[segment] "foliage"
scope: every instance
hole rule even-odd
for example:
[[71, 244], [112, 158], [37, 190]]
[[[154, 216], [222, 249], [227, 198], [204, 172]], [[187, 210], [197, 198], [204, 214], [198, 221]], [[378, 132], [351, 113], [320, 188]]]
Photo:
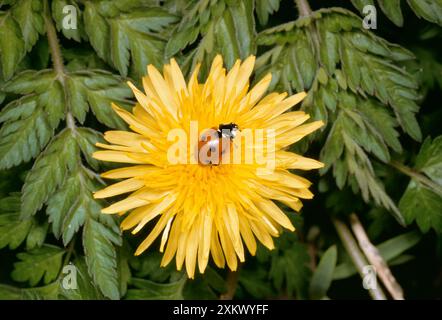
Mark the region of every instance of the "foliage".
[[[370, 0], [334, 1], [335, 8], [317, 0], [311, 12], [298, 11], [296, 4], [307, 4], [307, 0], [190, 0], [120, 0], [6, 0], [0, 2], [0, 269], [5, 275], [0, 286], [0, 299], [216, 299], [226, 292], [228, 274], [210, 262], [206, 273], [189, 280], [172, 266], [160, 268], [161, 255], [153, 249], [139, 257], [133, 257], [132, 234], [122, 234], [118, 226], [120, 218], [99, 213], [105, 204], [91, 194], [105, 184], [98, 173], [104, 169], [91, 155], [106, 128], [123, 129], [127, 127], [110, 107], [111, 101], [128, 109], [135, 103], [126, 80], [139, 82], [149, 63], [161, 68], [171, 57], [175, 57], [188, 75], [201, 62], [201, 77], [205, 77], [214, 55], [221, 53], [228, 69], [238, 60], [256, 54], [255, 83], [268, 73], [272, 74], [271, 90], [293, 93], [306, 90], [309, 94], [301, 107], [313, 117], [326, 123], [321, 132], [295, 145], [296, 150], [326, 163], [319, 175], [308, 175], [320, 193], [316, 199], [307, 203], [299, 216], [281, 205], [294, 222], [297, 233], [283, 232], [272, 252], [258, 246], [256, 257], [248, 256], [239, 270], [235, 298], [287, 298], [310, 299], [337, 298], [365, 294], [358, 285], [340, 290], [340, 283], [357, 279], [357, 269], [333, 228], [332, 219], [348, 222], [348, 214], [356, 211], [374, 244], [393, 271], [401, 270], [398, 281], [417, 292], [405, 292], [406, 296], [432, 295], [440, 297], [441, 291], [431, 285], [440, 272], [434, 265], [442, 258], [436, 254], [442, 230], [442, 138], [440, 129], [442, 74], [441, 48], [442, 0]], [[378, 30], [366, 30], [362, 24], [365, 5], [375, 5], [378, 15]], [[66, 278], [63, 267], [71, 263], [76, 267], [78, 289], [68, 291], [61, 284]], [[67, 4], [76, 9], [77, 29], [64, 28]], [[408, 277], [417, 268], [432, 278]]]
[[[428, 20], [428, 21], [442, 25], [442, 4], [441, 0], [431, 1], [407, 0], [406, 2], [418, 17]], [[404, 25], [404, 20], [400, 0], [377, 0], [376, 2], [384, 14], [395, 24], [400, 27]], [[373, 5], [375, 4], [374, 0], [351, 0], [353, 4], [356, 8], [362, 12], [364, 6], [369, 5]]]
[[434, 228], [438, 232], [442, 232], [442, 190], [441, 186], [442, 182], [442, 135], [435, 139], [427, 138], [424, 142], [419, 153], [416, 158], [415, 163], [415, 170], [428, 177], [423, 179], [421, 175], [412, 175], [412, 178], [406, 190], [399, 203], [399, 205], [409, 223], [416, 220], [419, 227], [423, 232], [427, 232], [430, 228]]

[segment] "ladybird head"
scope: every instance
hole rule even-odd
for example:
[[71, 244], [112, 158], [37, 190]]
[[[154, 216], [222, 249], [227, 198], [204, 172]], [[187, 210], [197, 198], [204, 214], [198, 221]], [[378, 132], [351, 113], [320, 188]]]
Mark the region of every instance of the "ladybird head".
[[219, 127], [219, 131], [220, 131], [222, 135], [229, 137], [231, 139], [235, 138], [239, 131], [239, 127], [237, 124], [233, 123], [228, 123], [230, 124], [220, 124]]

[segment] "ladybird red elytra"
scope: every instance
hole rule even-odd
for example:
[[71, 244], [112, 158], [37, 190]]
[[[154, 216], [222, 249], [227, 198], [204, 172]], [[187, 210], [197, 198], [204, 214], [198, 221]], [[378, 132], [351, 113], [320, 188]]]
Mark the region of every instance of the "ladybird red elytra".
[[222, 159], [224, 154], [231, 151], [233, 139], [238, 135], [239, 129], [238, 125], [232, 123], [228, 124], [220, 124], [218, 128], [214, 127], [203, 131], [199, 138], [198, 145], [198, 163], [201, 165], [218, 165], [222, 163]]

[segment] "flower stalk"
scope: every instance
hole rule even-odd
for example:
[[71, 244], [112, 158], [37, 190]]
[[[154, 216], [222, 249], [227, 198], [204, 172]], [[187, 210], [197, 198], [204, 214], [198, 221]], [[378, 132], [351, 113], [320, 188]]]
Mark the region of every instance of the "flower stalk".
[[[335, 218], [332, 221], [344, 247], [349, 255], [353, 263], [361, 277], [364, 278], [364, 267], [368, 265], [368, 263], [364, 255], [359, 248], [357, 243], [347, 226], [341, 221]], [[377, 286], [377, 288], [368, 290], [371, 297], [375, 300], [386, 300], [386, 296], [380, 286]]]
[[350, 221], [351, 227], [353, 231], [361, 249], [364, 253], [370, 263], [374, 266], [379, 277], [391, 295], [395, 300], [404, 300], [403, 290], [399, 284], [396, 280], [387, 264], [383, 258], [380, 254], [378, 250], [371, 242], [367, 235], [363, 226], [358, 217], [354, 212], [350, 216]]
[[227, 289], [226, 293], [225, 293], [220, 296], [220, 300], [232, 300], [235, 294], [237, 288], [239, 277], [239, 269], [236, 271], [229, 271], [227, 277], [226, 281], [227, 283]]

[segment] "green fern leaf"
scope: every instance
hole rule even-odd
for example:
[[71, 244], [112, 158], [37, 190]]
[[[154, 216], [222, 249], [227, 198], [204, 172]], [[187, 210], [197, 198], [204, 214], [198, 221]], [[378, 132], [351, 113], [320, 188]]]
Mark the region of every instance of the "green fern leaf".
[[29, 281], [30, 285], [34, 286], [39, 283], [43, 277], [43, 284], [47, 284], [54, 280], [58, 275], [62, 265], [62, 258], [65, 252], [64, 250], [58, 247], [50, 245], [45, 245], [41, 247], [28, 252], [20, 253], [17, 256], [21, 261], [14, 264], [14, 269], [11, 275], [14, 280], [21, 282]]
[[309, 288], [309, 295], [311, 299], [315, 299], [317, 300], [326, 297], [327, 292], [332, 282], [335, 268], [337, 260], [337, 249], [335, 245], [333, 245], [325, 251], [320, 260], [316, 270], [315, 271], [312, 276], [312, 279]]
[[[37, 155], [50, 139], [55, 129], [51, 124], [43, 107], [39, 106], [34, 96], [30, 96], [14, 101], [3, 109], [0, 115], [0, 120], [3, 124], [0, 130], [0, 169], [6, 169], [24, 162], [26, 162]], [[13, 118], [9, 117], [9, 110], [15, 108]]]
[[121, 239], [118, 233], [90, 217], [86, 220], [83, 232], [83, 245], [85, 250], [86, 260], [89, 272], [96, 283], [105, 296], [114, 299], [119, 299], [120, 295], [119, 291], [116, 252], [114, 244], [121, 245]]
[[184, 276], [180, 280], [173, 282], [165, 284], [161, 284], [153, 282], [148, 280], [135, 278], [131, 280], [131, 284], [135, 286], [136, 289], [129, 289], [127, 294], [126, 299], [131, 300], [183, 300], [183, 290], [187, 280]]
[[280, 248], [276, 251], [272, 252], [271, 265], [269, 276], [277, 289], [282, 290], [283, 286], [286, 288], [289, 295], [296, 293], [299, 298], [305, 297], [307, 289], [308, 280], [311, 275], [311, 273], [307, 265], [310, 259], [305, 245], [297, 242], [291, 244], [290, 248]]
[[20, 205], [20, 196], [17, 192], [10, 195], [10, 196], [0, 199], [0, 249], [7, 246], [11, 249], [16, 249], [26, 238], [26, 249], [29, 250], [42, 246], [46, 238], [48, 226], [47, 222], [40, 223], [34, 218], [28, 218], [22, 219], [20, 216], [21, 203]]
[[[70, 0], [53, 0], [52, 3], [51, 9], [52, 16], [55, 22], [57, 30], [61, 32], [68, 39], [72, 39], [80, 43], [82, 39], [86, 39], [84, 28], [84, 23], [82, 17], [82, 13], [76, 1]], [[67, 17], [67, 14], [72, 14], [72, 12], [66, 11], [62, 11], [68, 6], [72, 6], [75, 10], [75, 16], [77, 20], [76, 28], [63, 28], [63, 19], [71, 17]]]
[[408, 224], [415, 220], [423, 232], [427, 232], [431, 227], [438, 232], [442, 232], [442, 135], [432, 140], [428, 137], [423, 144], [419, 153], [416, 159], [415, 170], [425, 176], [424, 180], [418, 175], [411, 175], [412, 179], [400, 201], [399, 206], [403, 212]]
[[219, 53], [223, 55], [224, 62], [228, 68], [232, 67], [234, 63], [237, 59], [244, 59], [251, 54], [254, 54], [256, 50], [255, 37], [255, 24], [253, 16], [254, 4], [252, 0], [242, 1], [237, 3], [220, 1], [209, 2], [202, 0], [198, 0], [190, 3], [183, 13], [183, 18], [180, 24], [177, 26], [167, 44], [165, 51], [166, 57], [170, 57], [183, 50], [194, 42], [200, 35], [202, 38], [196, 48], [190, 51], [184, 59], [184, 69], [193, 69], [198, 62], [203, 62], [202, 69], [202, 74], [205, 74], [210, 66], [207, 62], [211, 61], [214, 56]]
[[8, 79], [13, 76], [18, 64], [22, 59], [26, 52], [24, 43], [22, 39], [21, 40], [20, 28], [17, 22], [13, 18], [11, 10], [5, 12], [0, 11], [0, 61], [2, 69], [3, 78]]
[[33, 223], [31, 219], [20, 219], [20, 197], [17, 195], [12, 195], [5, 198], [0, 199], [0, 249], [9, 246], [10, 249], [15, 249], [25, 240], [29, 233], [31, 229]]
[[0, 11], [0, 61], [3, 77], [7, 79], [11, 78], [17, 69], [19, 64], [24, 57], [27, 51], [30, 51], [37, 41], [40, 34], [44, 33], [44, 25], [42, 13], [43, 9], [43, 5], [41, 1], [35, 0], [23, 0], [13, 2], [7, 11]]
[[111, 5], [106, 1], [100, 1], [96, 2], [87, 2], [85, 6], [84, 17], [85, 29], [92, 45], [102, 59], [111, 63], [124, 76], [128, 75], [130, 61], [137, 78], [144, 74], [146, 65], [151, 64], [160, 66], [163, 60], [163, 56], [165, 41], [162, 33], [165, 28], [178, 19], [161, 8], [148, 8], [144, 7], [136, 8], [126, 7], [116, 4]]
[[116, 115], [110, 106], [112, 101], [121, 106], [127, 106], [131, 104], [127, 99], [133, 95], [128, 86], [122, 82], [122, 79], [108, 72], [100, 70], [94, 70], [92, 71], [78, 71], [70, 73], [66, 76], [66, 88], [71, 94], [68, 103], [74, 115], [82, 125], [85, 121], [87, 112], [91, 109], [98, 121], [102, 122], [109, 127], [116, 128], [125, 128], [124, 122]]
[[73, 236], [84, 223], [87, 216], [87, 212], [91, 210], [99, 211], [100, 207], [96, 202], [92, 200], [90, 194], [91, 190], [85, 186], [83, 184], [82, 178], [73, 175], [68, 178], [65, 181], [58, 191], [48, 200], [48, 206], [46, 211], [49, 216], [49, 220], [52, 224], [54, 235], [59, 238], [62, 234], [63, 243], [66, 245], [70, 242]]
[[22, 206], [22, 212], [23, 216], [28, 217], [34, 215], [43, 205], [60, 185], [66, 181], [68, 173], [74, 171], [78, 165], [78, 159], [74, 156], [79, 153], [77, 144], [70, 129], [65, 129], [53, 139], [44, 152], [36, 160], [33, 167], [26, 177], [25, 183], [23, 187]]
[[39, 35], [44, 33], [43, 5], [42, 1], [34, 0], [24, 0], [20, 1], [17, 1], [16, 5], [12, 8], [12, 13], [15, 19], [19, 24], [26, 51], [28, 51], [34, 46], [38, 39]]
[[64, 106], [62, 88], [61, 84], [57, 79], [55, 73], [50, 70], [44, 70], [39, 72], [33, 71], [26, 71], [18, 75], [5, 84], [4, 89], [7, 92], [17, 94], [24, 94], [25, 96], [11, 102], [3, 108], [0, 114], [0, 123], [3, 123], [0, 132], [0, 168], [5, 169], [28, 161], [38, 155], [40, 151], [44, 148], [51, 138], [61, 119], [64, 119]]
[[46, 286], [31, 288], [20, 288], [7, 285], [0, 284], [0, 299], [3, 300], [54, 300], [58, 298], [59, 287], [59, 283], [60, 282], [56, 281]]
[[259, 22], [262, 25], [266, 25], [271, 14], [279, 10], [280, 0], [256, 0], [256, 10]]
[[[440, 25], [442, 25], [442, 0], [407, 0], [407, 2], [410, 7], [418, 17]], [[382, 11], [395, 25], [399, 26], [403, 26], [403, 17], [401, 7], [401, 0], [377, 0], [377, 2]], [[354, 6], [362, 13], [364, 6], [369, 5], [374, 5], [374, 0], [351, 0]]]
[[377, 203], [391, 210], [400, 223], [405, 223], [399, 210], [385, 191], [381, 181], [376, 178], [369, 156], [371, 154], [383, 162], [390, 161], [390, 149], [400, 153], [402, 148], [398, 139], [398, 125], [416, 140], [421, 140], [421, 132], [415, 117], [418, 107], [416, 102], [419, 98], [416, 80], [400, 66], [400, 62], [414, 57], [411, 53], [378, 37], [362, 28], [361, 20], [347, 10], [334, 8], [317, 10], [308, 18], [303, 18], [261, 32], [258, 38], [258, 45], [271, 48], [257, 59], [258, 79], [267, 72], [272, 72], [273, 78], [271, 86], [276, 89], [289, 92], [309, 90], [309, 94], [303, 105], [304, 109], [317, 119], [333, 123], [321, 154], [321, 159], [326, 165], [323, 174], [332, 166], [337, 185], [341, 188], [348, 183], [360, 190], [365, 202], [372, 197]]
[[409, 5], [418, 17], [428, 20], [428, 21], [442, 25], [442, 0], [433, 0], [435, 1], [427, 0], [422, 1], [416, 0], [407, 0]]
[[77, 289], [73, 290], [68, 288], [69, 289], [65, 289], [60, 283], [59, 288], [59, 297], [64, 299], [73, 300], [101, 300], [104, 298], [98, 288], [93, 285], [93, 281], [88, 272], [86, 263], [84, 257], [79, 257], [74, 260], [72, 264], [75, 266], [77, 272], [76, 275]]

